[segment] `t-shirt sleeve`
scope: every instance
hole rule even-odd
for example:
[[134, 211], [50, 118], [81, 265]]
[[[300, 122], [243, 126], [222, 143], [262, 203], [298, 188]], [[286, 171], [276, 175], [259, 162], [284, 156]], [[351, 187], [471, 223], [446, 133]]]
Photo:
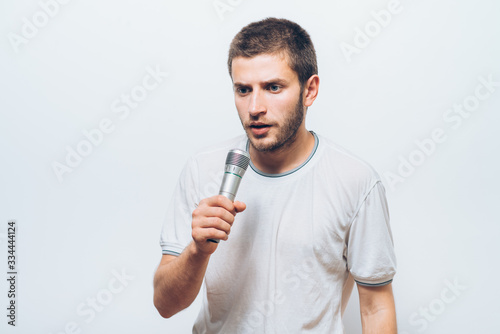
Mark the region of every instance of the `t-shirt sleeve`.
[[163, 224], [160, 239], [160, 244], [163, 254], [179, 255], [192, 240], [191, 231], [192, 213], [199, 202], [198, 181], [198, 171], [196, 162], [192, 157], [184, 168], [181, 174], [168, 207]]
[[366, 196], [353, 219], [347, 240], [347, 262], [348, 268], [354, 279], [358, 284], [370, 286], [382, 286], [390, 283], [395, 275], [397, 266], [394, 248], [392, 233], [390, 227], [389, 213], [384, 188], [380, 181], [377, 181]]

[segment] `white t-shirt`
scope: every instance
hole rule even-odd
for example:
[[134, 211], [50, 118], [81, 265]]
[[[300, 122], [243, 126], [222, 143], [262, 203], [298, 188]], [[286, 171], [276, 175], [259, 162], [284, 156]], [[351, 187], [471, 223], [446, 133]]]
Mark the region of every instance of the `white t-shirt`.
[[[210, 259], [205, 278], [206, 288], [203, 299], [203, 304], [192, 333], [343, 333], [342, 315], [355, 282], [367, 285], [382, 285], [390, 283], [396, 271], [396, 261], [384, 188], [377, 173], [366, 163], [325, 138], [314, 133], [316, 145], [307, 161], [297, 168], [286, 173], [269, 175], [261, 172], [251, 164], [243, 177], [236, 199], [245, 203], [248, 208], [236, 216], [228, 241], [222, 241]], [[160, 243], [164, 254], [179, 255], [191, 241], [191, 214], [201, 199], [218, 194], [228, 150], [235, 148], [248, 149], [247, 137], [242, 135], [221, 145], [202, 151], [189, 160], [180, 178], [169, 208], [162, 231]]]

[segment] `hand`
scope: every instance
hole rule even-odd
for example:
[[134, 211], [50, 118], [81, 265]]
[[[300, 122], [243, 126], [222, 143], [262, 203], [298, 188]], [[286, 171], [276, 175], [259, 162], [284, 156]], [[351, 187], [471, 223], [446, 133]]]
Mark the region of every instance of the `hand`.
[[193, 212], [192, 217], [192, 236], [198, 251], [205, 254], [212, 254], [217, 248], [218, 244], [208, 241], [208, 239], [214, 239], [227, 240], [233, 223], [235, 218], [236, 213], [246, 210], [246, 205], [242, 202], [235, 201], [234, 203], [227, 198], [221, 195], [211, 197], [207, 198], [201, 201], [198, 206]]

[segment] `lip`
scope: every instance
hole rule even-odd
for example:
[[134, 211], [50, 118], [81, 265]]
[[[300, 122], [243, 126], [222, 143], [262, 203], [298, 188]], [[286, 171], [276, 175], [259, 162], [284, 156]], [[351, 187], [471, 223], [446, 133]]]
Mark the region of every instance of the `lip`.
[[[255, 135], [257, 136], [261, 136], [267, 133], [271, 127], [270, 125], [260, 122], [252, 122], [250, 125], [251, 132]], [[255, 127], [258, 126], [260, 127]]]

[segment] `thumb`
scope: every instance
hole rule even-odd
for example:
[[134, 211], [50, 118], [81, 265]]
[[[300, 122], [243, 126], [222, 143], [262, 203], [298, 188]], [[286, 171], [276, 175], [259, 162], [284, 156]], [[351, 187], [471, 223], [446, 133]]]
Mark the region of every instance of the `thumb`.
[[246, 208], [246, 204], [242, 202], [236, 201], [232, 204], [234, 204], [235, 209], [237, 213], [244, 211]]

